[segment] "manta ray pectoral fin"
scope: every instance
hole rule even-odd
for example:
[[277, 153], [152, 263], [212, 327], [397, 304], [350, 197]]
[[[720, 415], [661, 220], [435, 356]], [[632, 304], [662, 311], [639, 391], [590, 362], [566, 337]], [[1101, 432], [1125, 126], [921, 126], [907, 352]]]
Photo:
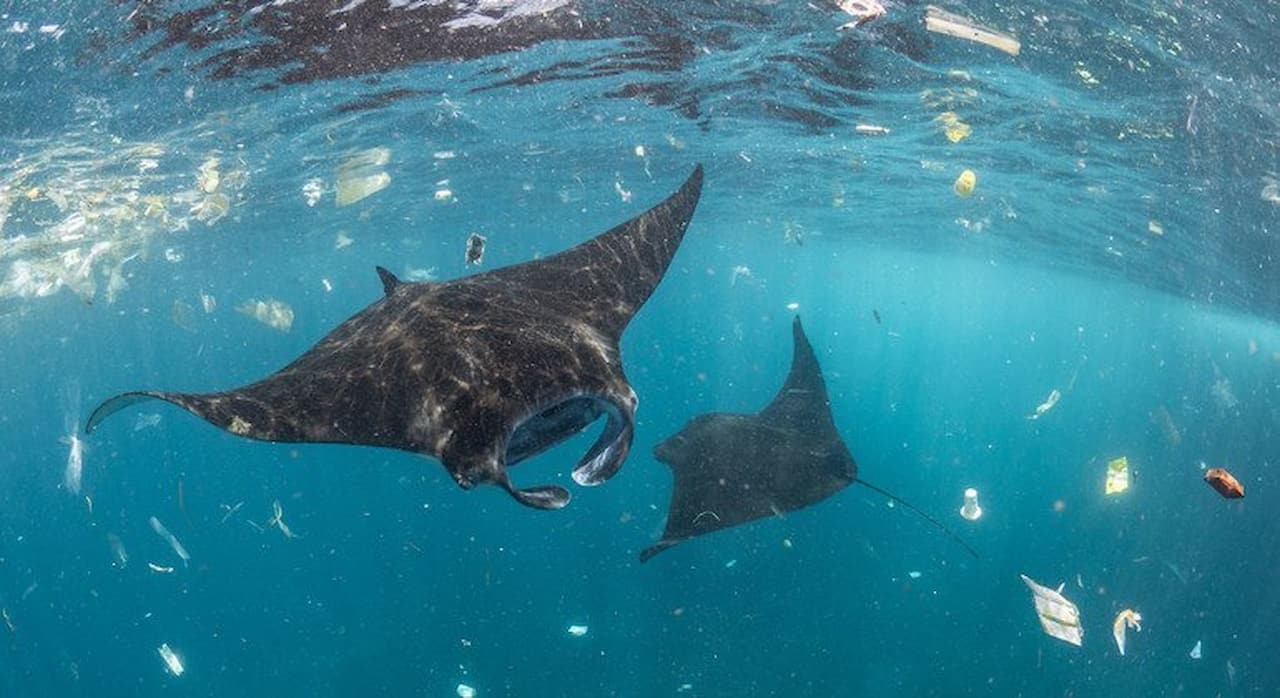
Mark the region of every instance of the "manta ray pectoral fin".
[[113, 397], [100, 404], [91, 414], [85, 426], [85, 434], [91, 433], [106, 418], [115, 413], [138, 403], [154, 399], [169, 400], [166, 394], [152, 391], [136, 391], [121, 394]]
[[609, 479], [618, 471], [628, 455], [634, 437], [634, 399], [626, 402], [610, 400], [601, 400], [607, 417], [607, 423], [601, 435], [575, 467], [571, 476], [579, 485], [592, 486], [601, 484]]
[[501, 484], [518, 502], [530, 507], [545, 510], [561, 509], [569, 503], [571, 495], [565, 488], [553, 485], [539, 486], [520, 489], [515, 488], [509, 481], [505, 481]]
[[376, 270], [383, 285], [385, 295], [390, 296], [403, 282], [391, 272], [382, 266], [376, 266]]

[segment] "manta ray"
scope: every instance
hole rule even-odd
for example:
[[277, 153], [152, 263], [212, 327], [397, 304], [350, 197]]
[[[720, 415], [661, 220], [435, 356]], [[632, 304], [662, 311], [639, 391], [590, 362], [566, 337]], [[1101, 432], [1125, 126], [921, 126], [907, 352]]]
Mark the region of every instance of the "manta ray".
[[693, 417], [680, 432], [656, 445], [654, 456], [673, 470], [674, 482], [668, 516], [661, 541], [641, 551], [640, 562], [690, 538], [806, 507], [830, 497], [855, 481], [900, 503], [935, 525], [977, 556], [976, 552], [935, 519], [895, 495], [858, 479], [858, 466], [836, 428], [821, 368], [797, 316], [793, 321], [793, 360], [787, 380], [772, 401], [757, 414], [709, 413]]
[[555, 510], [569, 503], [569, 491], [556, 485], [516, 488], [507, 469], [580, 432], [603, 415], [607, 421], [602, 433], [572, 471], [578, 485], [600, 485], [619, 470], [632, 444], [637, 398], [624, 373], [618, 345], [624, 329], [660, 283], [683, 238], [700, 197], [704, 174], [700, 164], [674, 194], [653, 208], [573, 248], [550, 257], [445, 282], [407, 283], [378, 266], [384, 296], [341, 324], [289, 365], [256, 383], [224, 392], [190, 393], [147, 390], [124, 393], [104, 401], [89, 417], [85, 432], [92, 432], [106, 417], [143, 400], [168, 401], [233, 434], [263, 441], [337, 443], [393, 448], [436, 457], [464, 490], [486, 482], [499, 485], [525, 506]]

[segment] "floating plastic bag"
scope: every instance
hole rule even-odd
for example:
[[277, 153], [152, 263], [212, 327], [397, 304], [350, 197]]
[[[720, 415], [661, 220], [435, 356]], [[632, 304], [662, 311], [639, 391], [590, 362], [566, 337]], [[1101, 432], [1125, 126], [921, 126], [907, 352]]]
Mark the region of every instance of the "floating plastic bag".
[[1032, 591], [1035, 607], [1043, 629], [1046, 634], [1074, 645], [1081, 646], [1083, 634], [1078, 608], [1061, 594], [1065, 585], [1060, 585], [1057, 590], [1042, 586], [1025, 575], [1021, 575], [1022, 579]]
[[1108, 462], [1107, 474], [1105, 484], [1105, 495], [1115, 495], [1124, 492], [1129, 488], [1130, 482], [1130, 477], [1128, 467], [1127, 457], [1122, 456]]
[[1132, 628], [1137, 631], [1141, 631], [1141, 624], [1142, 618], [1140, 614], [1130, 609], [1125, 609], [1118, 614], [1113, 623], [1113, 635], [1121, 656], [1125, 656], [1126, 638], [1126, 632], [1127, 628]]

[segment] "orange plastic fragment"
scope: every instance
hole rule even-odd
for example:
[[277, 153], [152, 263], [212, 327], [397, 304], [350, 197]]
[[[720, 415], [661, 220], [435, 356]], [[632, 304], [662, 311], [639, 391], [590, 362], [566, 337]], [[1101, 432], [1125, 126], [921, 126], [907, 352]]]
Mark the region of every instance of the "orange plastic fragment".
[[1204, 480], [1218, 492], [1224, 498], [1232, 499], [1244, 497], [1244, 488], [1241, 484], [1230, 472], [1222, 468], [1210, 468], [1205, 472]]

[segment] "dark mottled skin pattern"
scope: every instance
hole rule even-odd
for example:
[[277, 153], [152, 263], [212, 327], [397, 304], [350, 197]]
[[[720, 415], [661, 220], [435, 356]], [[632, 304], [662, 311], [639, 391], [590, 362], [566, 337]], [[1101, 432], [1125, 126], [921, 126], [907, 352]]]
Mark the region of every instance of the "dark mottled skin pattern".
[[756, 415], [714, 413], [696, 416], [679, 433], [657, 445], [654, 456], [671, 467], [674, 477], [674, 487], [663, 539], [640, 554], [642, 562], [670, 547], [689, 538], [805, 507], [829, 497], [856, 481], [857, 466], [835, 427], [821, 370], [797, 317], [793, 323], [794, 353], [791, 371], [781, 391], [766, 408]]
[[333, 442], [388, 447], [437, 456], [464, 488], [488, 481], [504, 486], [525, 504], [551, 509], [567, 503], [568, 493], [557, 486], [514, 491], [507, 478], [506, 467], [571, 437], [604, 413], [609, 419], [603, 435], [573, 473], [580, 484], [599, 484], [616, 472], [630, 448], [636, 398], [624, 374], [617, 347], [624, 328], [660, 282], [679, 245], [701, 194], [702, 170], [699, 166], [678, 191], [653, 209], [589, 241], [552, 257], [443, 283], [404, 283], [380, 268], [386, 295], [342, 324], [287, 367], [261, 381], [229, 392], [198, 394], [147, 391], [123, 394], [104, 403], [91, 416], [85, 430], [91, 430], [105, 417], [142, 399], [157, 398], [172, 402], [235, 434], [262, 440], [290, 442]]

